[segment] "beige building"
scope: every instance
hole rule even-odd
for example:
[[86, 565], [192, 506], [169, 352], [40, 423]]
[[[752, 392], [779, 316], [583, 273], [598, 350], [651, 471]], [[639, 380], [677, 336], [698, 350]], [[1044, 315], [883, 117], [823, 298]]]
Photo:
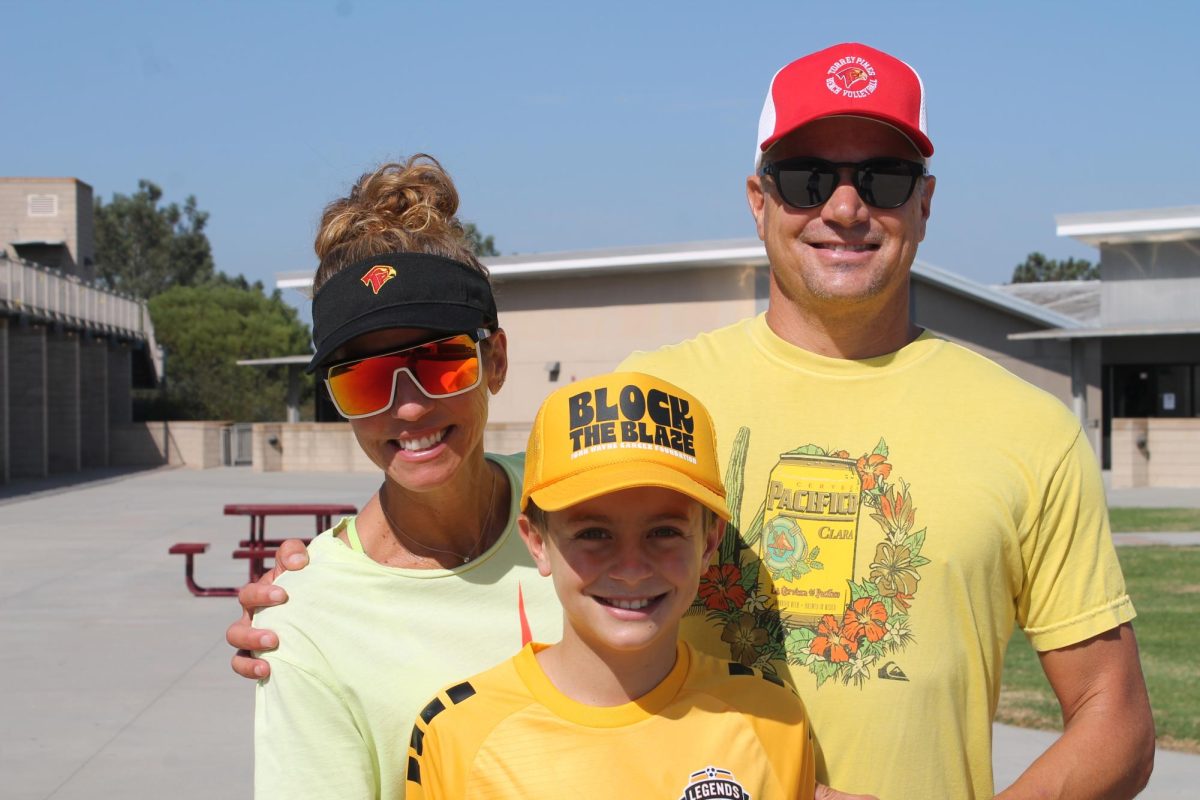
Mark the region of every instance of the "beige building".
[[1112, 486], [1200, 486], [1200, 206], [1066, 215], [1057, 216], [1058, 233], [1100, 249], [1099, 308], [1087, 325], [1013, 334], [1012, 340], [1068, 343], [1074, 352], [1088, 354], [1082, 367], [1086, 381], [1103, 386], [1102, 425], [1104, 463], [1112, 468]]
[[75, 178], [22, 178], [0, 177], [0, 240], [9, 259], [34, 263], [89, 282], [95, 279], [95, 260], [93, 191], [90, 185]]
[[99, 467], [163, 462], [172, 436], [164, 430], [156, 447], [154, 432], [132, 422], [131, 386], [140, 371], [152, 382], [161, 371], [161, 363], [145, 302], [108, 291], [93, 284], [95, 269], [92, 188], [75, 178], [0, 178], [0, 484]]

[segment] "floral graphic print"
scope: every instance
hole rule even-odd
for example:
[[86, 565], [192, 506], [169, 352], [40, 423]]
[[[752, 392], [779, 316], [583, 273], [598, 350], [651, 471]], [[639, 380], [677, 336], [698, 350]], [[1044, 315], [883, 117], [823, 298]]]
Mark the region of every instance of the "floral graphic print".
[[879, 666], [914, 642], [909, 619], [921, 580], [920, 569], [931, 562], [922, 553], [928, 530], [917, 527], [917, 512], [908, 483], [896, 476], [886, 441], [881, 439], [871, 452], [852, 457], [851, 452], [808, 444], [790, 452], [852, 461], [861, 481], [858, 547], [870, 547], [870, 519], [876, 523], [879, 537], [865, 571], [858, 565], [848, 583], [849, 601], [843, 612], [824, 614], [811, 626], [782, 619], [769, 575], [773, 572], [788, 581], [797, 580], [813, 570], [823, 570], [819, 546], [805, 550], [800, 539], [788, 533], [785, 521], [777, 517], [764, 531], [765, 502], [750, 520], [739, 520], [750, 431], [742, 427], [736, 436], [726, 476], [728, 502], [733, 518], [718, 552], [718, 561], [702, 576], [697, 598], [689, 613], [702, 615], [721, 632], [720, 639], [729, 645], [732, 660], [773, 673], [779, 661], [808, 668], [819, 687], [831, 679], [861, 687], [879, 673]]

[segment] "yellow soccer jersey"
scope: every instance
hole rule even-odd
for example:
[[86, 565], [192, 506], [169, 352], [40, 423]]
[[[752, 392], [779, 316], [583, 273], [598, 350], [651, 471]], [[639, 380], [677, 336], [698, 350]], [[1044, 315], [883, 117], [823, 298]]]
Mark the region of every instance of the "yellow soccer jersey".
[[803, 706], [795, 695], [772, 675], [700, 654], [681, 642], [674, 669], [658, 686], [636, 701], [616, 707], [599, 708], [577, 703], [557, 690], [538, 665], [535, 653], [546, 645], [531, 644], [513, 658], [477, 676], [443, 690], [424, 708], [414, 727], [409, 750], [407, 797], [446, 800], [453, 798], [480, 800], [558, 798], [666, 798], [670, 800], [813, 798], [814, 762]]

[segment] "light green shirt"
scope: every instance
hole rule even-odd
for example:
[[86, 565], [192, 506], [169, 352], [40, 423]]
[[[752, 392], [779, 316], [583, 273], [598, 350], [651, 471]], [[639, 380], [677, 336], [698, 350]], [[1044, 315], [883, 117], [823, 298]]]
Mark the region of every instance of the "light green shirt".
[[352, 541], [358, 540], [352, 517], [314, 539], [309, 548], [311, 564], [302, 571], [285, 573], [277, 582], [289, 592], [289, 602], [256, 615], [256, 625], [278, 632], [281, 647], [265, 656], [271, 666], [271, 677], [259, 682], [256, 692], [255, 739], [255, 794], [257, 798], [403, 798], [408, 744], [416, 714], [442, 686], [488, 668], [516, 654], [523, 647], [522, 608], [534, 641], [559, 641], [563, 616], [550, 579], [539, 576], [516, 528], [522, 472], [522, 456], [487, 457], [505, 468], [512, 491], [511, 516], [501, 538], [479, 558], [454, 570], [412, 570], [381, 565], [334, 536], [345, 525]]

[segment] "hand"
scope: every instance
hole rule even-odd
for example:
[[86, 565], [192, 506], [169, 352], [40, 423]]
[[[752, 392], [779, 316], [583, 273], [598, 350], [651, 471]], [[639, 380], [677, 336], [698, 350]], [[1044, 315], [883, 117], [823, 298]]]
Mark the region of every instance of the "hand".
[[285, 589], [273, 585], [275, 579], [284, 572], [299, 570], [308, 564], [307, 551], [303, 542], [297, 539], [289, 539], [281, 544], [277, 551], [274, 567], [255, 582], [246, 584], [239, 591], [238, 598], [243, 610], [241, 617], [228, 628], [226, 635], [227, 642], [237, 650], [231, 661], [233, 671], [243, 677], [257, 680], [270, 676], [270, 666], [265, 660], [253, 657], [251, 650], [270, 650], [278, 647], [278, 639], [275, 633], [269, 630], [253, 628], [251, 622], [252, 614], [259, 609], [282, 604], [288, 599]]
[[814, 800], [879, 800], [875, 796], [858, 794], [852, 794], [841, 792], [817, 782], [814, 796]]

